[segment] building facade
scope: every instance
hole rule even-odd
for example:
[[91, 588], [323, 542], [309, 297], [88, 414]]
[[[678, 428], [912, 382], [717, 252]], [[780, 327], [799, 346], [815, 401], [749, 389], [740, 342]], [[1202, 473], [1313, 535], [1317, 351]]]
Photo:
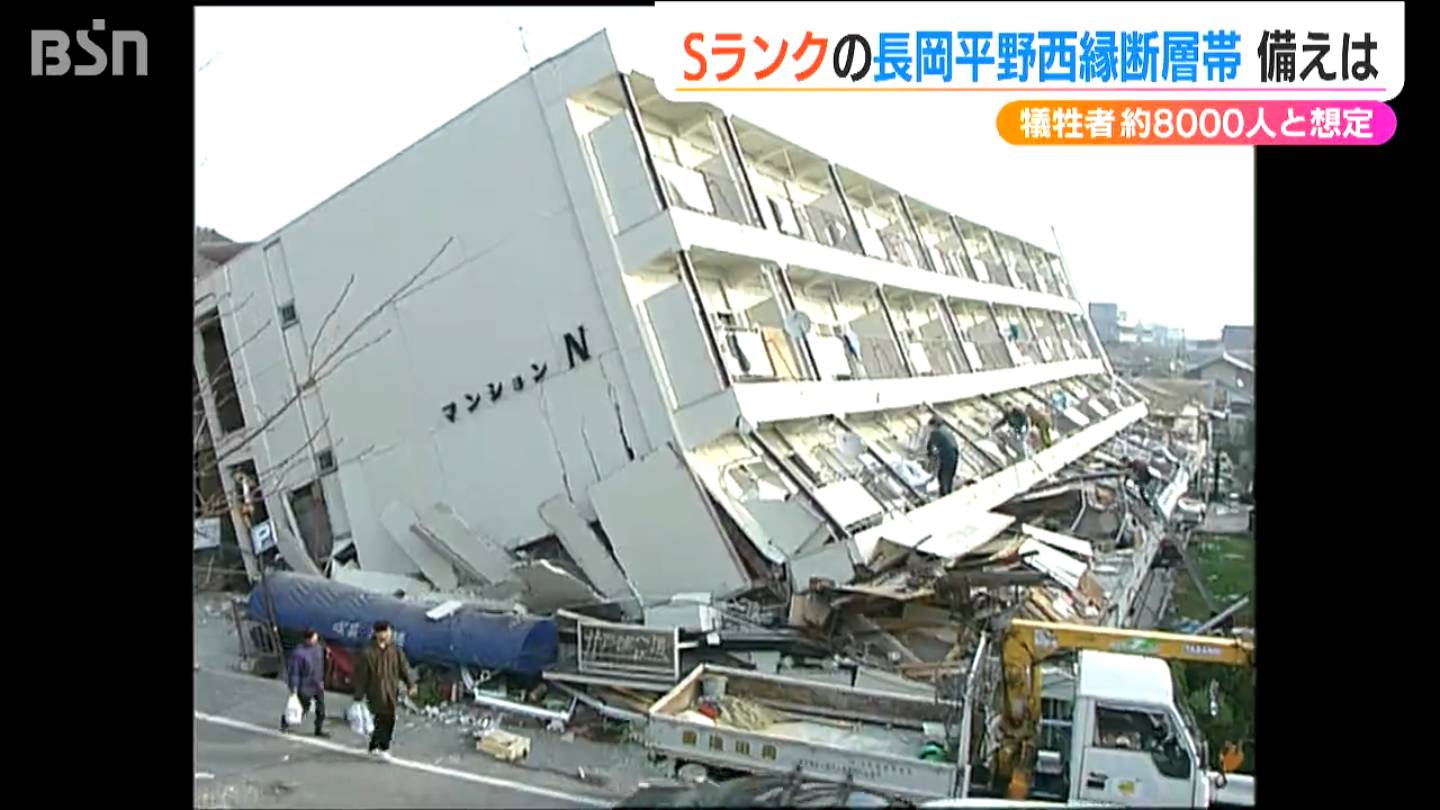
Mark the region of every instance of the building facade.
[[[739, 593], [766, 583], [846, 578], [891, 544], [959, 550], [983, 541], [975, 518], [1058, 472], [1145, 416], [1144, 400], [1110, 377], [1104, 354], [1058, 255], [930, 205], [713, 106], [665, 100], [648, 77], [619, 61], [603, 32], [540, 65], [202, 279], [196, 300], [217, 302], [197, 323], [196, 364], [202, 375], [234, 370], [230, 397], [202, 379], [208, 423], [229, 493], [237, 471], [256, 479], [281, 557], [294, 569], [321, 571], [333, 550], [351, 544], [364, 570], [451, 579], [443, 569], [484, 569], [464, 551], [438, 562], [406, 530], [451, 514], [486, 545], [511, 553], [556, 536], [599, 589], [610, 559], [640, 600], [680, 592]], [[1056, 441], [1029, 459], [993, 438], [991, 428], [1007, 405], [1034, 405], [1054, 414]], [[940, 416], [961, 439], [960, 485], [946, 498], [916, 469], [930, 417]]]

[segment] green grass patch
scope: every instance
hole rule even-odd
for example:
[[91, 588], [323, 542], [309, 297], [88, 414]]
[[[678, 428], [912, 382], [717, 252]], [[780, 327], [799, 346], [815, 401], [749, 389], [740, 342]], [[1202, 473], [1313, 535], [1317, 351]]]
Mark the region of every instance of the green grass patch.
[[[1195, 534], [1189, 541], [1189, 550], [1209, 592], [1216, 602], [1218, 609], [1222, 609], [1243, 596], [1253, 596], [1255, 587], [1254, 566], [1254, 539], [1247, 535], [1213, 535]], [[1172, 615], [1197, 620], [1207, 619], [1210, 615], [1203, 598], [1188, 575], [1179, 571], [1174, 586]], [[1236, 617], [1237, 625], [1250, 622], [1250, 609], [1247, 605]]]

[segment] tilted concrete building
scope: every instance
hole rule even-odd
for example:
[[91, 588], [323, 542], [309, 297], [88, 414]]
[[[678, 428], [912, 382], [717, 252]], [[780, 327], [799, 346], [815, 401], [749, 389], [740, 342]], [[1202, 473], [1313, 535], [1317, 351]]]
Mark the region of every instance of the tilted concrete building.
[[[541, 64], [205, 277], [196, 298], [246, 304], [216, 309], [236, 377], [239, 411], [207, 407], [218, 454], [258, 475], [284, 558], [296, 569], [322, 569], [330, 540], [352, 540], [363, 570], [451, 581], [457, 572], [493, 581], [504, 553], [555, 536], [596, 589], [610, 597], [630, 592], [647, 602], [679, 592], [737, 593], [764, 585], [805, 587], [812, 577], [846, 579], [887, 541], [952, 557], [987, 540], [987, 511], [1050, 477], [1144, 416], [1146, 406], [1131, 390], [1112, 382], [1100, 347], [1057, 255], [946, 212], [707, 104], [671, 102], [617, 56], [603, 32]], [[991, 440], [990, 428], [1007, 402], [1053, 409], [1058, 435], [1053, 446], [1028, 460]], [[939, 499], [933, 482], [904, 463], [923, 454], [924, 424], [940, 414], [963, 439], [958, 491]]]

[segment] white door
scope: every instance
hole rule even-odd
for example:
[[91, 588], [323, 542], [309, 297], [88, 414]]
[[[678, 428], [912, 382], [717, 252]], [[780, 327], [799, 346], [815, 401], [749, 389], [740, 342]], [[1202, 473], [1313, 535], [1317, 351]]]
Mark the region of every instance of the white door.
[[1193, 756], [1185, 747], [1177, 725], [1162, 711], [1102, 703], [1096, 706], [1091, 739], [1086, 741], [1074, 790], [1080, 800], [1146, 807], [1190, 807], [1192, 802]]

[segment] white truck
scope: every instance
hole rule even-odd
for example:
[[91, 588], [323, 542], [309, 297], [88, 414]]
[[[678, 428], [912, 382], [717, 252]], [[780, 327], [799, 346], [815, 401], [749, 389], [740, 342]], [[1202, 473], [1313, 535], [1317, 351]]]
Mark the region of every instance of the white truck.
[[[988, 763], [974, 768], [965, 756], [971, 723], [962, 703], [868, 690], [702, 664], [649, 708], [644, 740], [655, 756], [667, 756], [678, 766], [692, 762], [720, 772], [795, 774], [811, 779], [850, 783], [855, 787], [934, 807], [986, 806], [1006, 792], [988, 785], [982, 775], [995, 772]], [[1206, 808], [1215, 805], [1251, 806], [1254, 802], [1254, 777], [1218, 774], [1207, 769], [1208, 749], [1192, 716], [1176, 698], [1168, 666], [1159, 657], [1081, 650], [1066, 751], [1037, 751], [1036, 784], [1051, 787], [1050, 796], [1031, 795], [1038, 801], [1004, 800], [1005, 806], [1117, 806]], [[746, 722], [739, 727], [701, 712], [702, 704], [719, 692], [772, 712], [767, 722]], [[928, 743], [941, 742], [961, 756], [921, 759]]]

